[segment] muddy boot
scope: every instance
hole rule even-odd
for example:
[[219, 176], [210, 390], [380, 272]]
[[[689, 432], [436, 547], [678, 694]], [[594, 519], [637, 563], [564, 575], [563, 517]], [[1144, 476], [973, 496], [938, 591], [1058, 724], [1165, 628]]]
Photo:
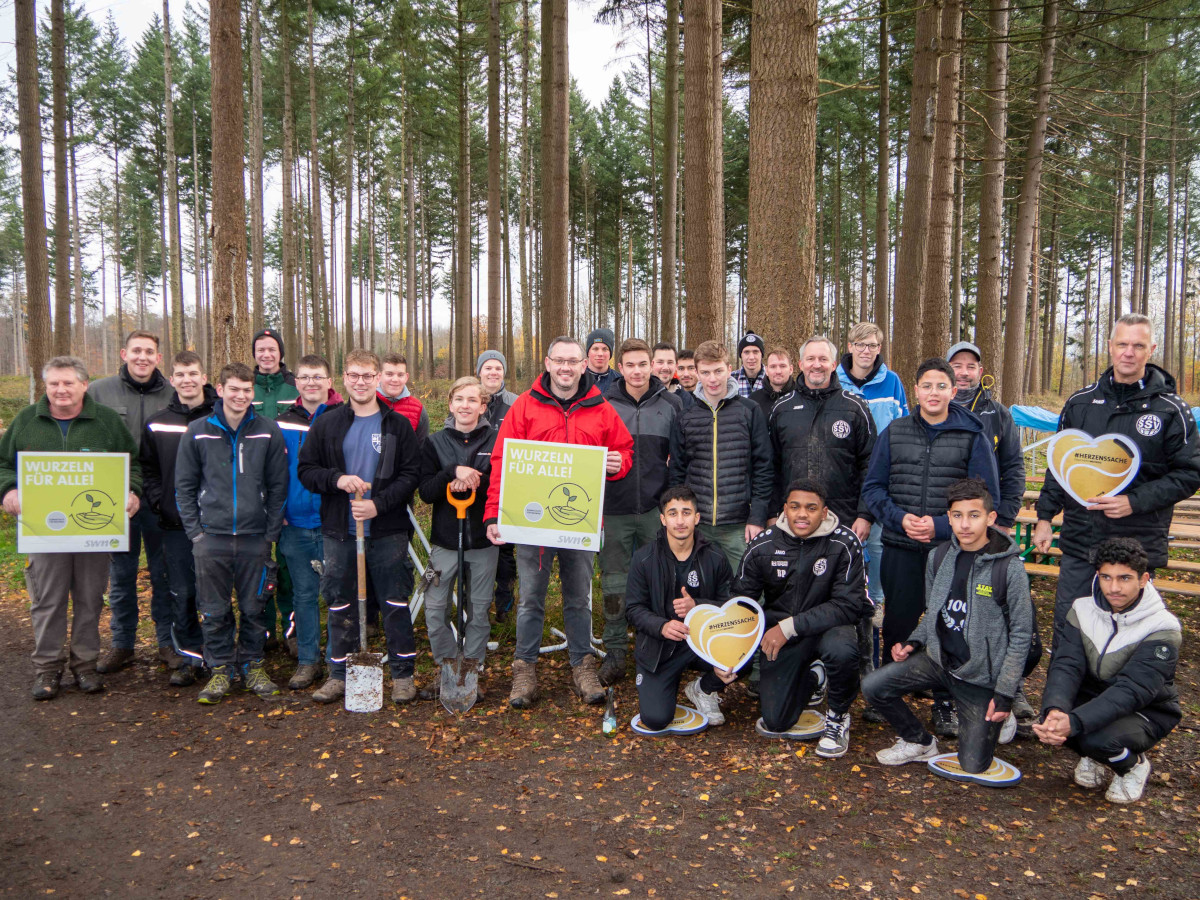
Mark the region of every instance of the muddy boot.
[[205, 704], [215, 704], [220, 702], [232, 689], [229, 666], [219, 666], [213, 668], [210, 680], [197, 697], [198, 702]]
[[600, 667], [598, 675], [600, 683], [604, 686], [609, 686], [626, 677], [626, 651], [617, 649], [609, 651]]
[[192, 686], [196, 681], [198, 669], [190, 664], [186, 664], [170, 672], [169, 685], [176, 687]]
[[103, 692], [105, 688], [103, 677], [94, 670], [88, 670], [74, 673], [77, 688], [84, 693], [90, 694]]
[[285, 639], [285, 642], [288, 654], [292, 659], [298, 659], [298, 638], [294, 635]]
[[417, 697], [417, 691], [413, 676], [396, 677], [392, 677], [392, 702], [397, 704], [408, 703]]
[[597, 675], [596, 661], [594, 656], [589, 653], [579, 664], [572, 667], [572, 686], [574, 691], [585, 703], [593, 705], [604, 703], [606, 695]]
[[322, 703], [330, 703], [343, 699], [345, 692], [345, 680], [330, 677], [324, 685], [312, 694], [312, 699], [317, 702]]
[[37, 675], [31, 693], [33, 699], [41, 701], [54, 699], [60, 693], [61, 677], [61, 672], [42, 672]]
[[298, 666], [288, 683], [289, 690], [302, 690], [311, 686], [315, 681], [319, 674], [319, 666], [307, 664], [303, 664]]
[[520, 709], [531, 707], [538, 695], [536, 671], [536, 662], [528, 662], [518, 659], [513, 662], [513, 682], [509, 700], [510, 706]]
[[158, 657], [160, 661], [164, 663], [169, 671], [174, 671], [182, 667], [186, 664], [186, 660], [180, 655], [170, 643], [158, 644]]
[[100, 660], [95, 670], [101, 674], [109, 674], [117, 672], [131, 664], [134, 659], [134, 650], [130, 648], [120, 648], [112, 647]]

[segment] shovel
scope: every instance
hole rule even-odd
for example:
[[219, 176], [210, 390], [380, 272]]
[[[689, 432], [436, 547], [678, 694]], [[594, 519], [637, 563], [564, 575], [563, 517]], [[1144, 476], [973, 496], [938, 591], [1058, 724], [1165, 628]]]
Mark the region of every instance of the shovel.
[[[357, 596], [360, 645], [358, 652], [348, 657], [344, 701], [346, 710], [354, 712], [378, 712], [383, 706], [383, 675], [382, 654], [367, 652], [366, 575], [364, 526], [363, 520], [356, 520], [357, 577]], [[356, 501], [364, 498], [361, 490], [355, 493]]]
[[464, 657], [465, 630], [466, 626], [465, 611], [469, 603], [469, 591], [470, 579], [465, 560], [465, 534], [467, 522], [467, 511], [475, 499], [475, 491], [471, 490], [465, 499], [458, 499], [447, 485], [447, 500], [456, 509], [458, 524], [458, 549], [457, 570], [458, 590], [456, 619], [457, 623], [457, 655], [454, 660], [443, 660], [441, 664], [440, 699], [443, 706], [450, 712], [460, 715], [470, 710], [477, 700], [478, 673], [476, 660], [467, 666]]

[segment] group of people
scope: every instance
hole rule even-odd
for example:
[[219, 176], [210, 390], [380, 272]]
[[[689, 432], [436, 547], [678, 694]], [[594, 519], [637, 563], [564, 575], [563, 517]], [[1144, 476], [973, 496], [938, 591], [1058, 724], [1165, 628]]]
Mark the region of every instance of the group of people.
[[[1047, 472], [1033, 540], [1044, 553], [1055, 538], [1050, 520], [1063, 513], [1052, 649], [1040, 713], [1029, 703], [1022, 686], [1042, 655], [1027, 576], [1011, 532], [1025, 492], [1024, 460], [1012, 416], [983, 386], [984, 354], [968, 341], [917, 367], [912, 411], [901, 380], [880, 358], [885, 333], [871, 322], [854, 325], [844, 353], [826, 337], [813, 336], [793, 354], [749, 331], [738, 344], [734, 370], [725, 346], [710, 340], [687, 352], [596, 328], [583, 342], [563, 336], [549, 342], [542, 372], [524, 394], [509, 392], [504, 355], [485, 350], [472, 375], [453, 382], [445, 427], [430, 435], [427, 413], [408, 389], [405, 358], [356, 350], [346, 355], [340, 396], [327, 360], [308, 354], [287, 370], [281, 336], [266, 328], [253, 338], [254, 367], [229, 363], [210, 387], [199, 356], [181, 351], [164, 379], [155, 335], [134, 331], [125, 343], [120, 374], [90, 384], [79, 360], [58, 356], [45, 367], [46, 396], [18, 414], [0, 442], [0, 495], [6, 512], [17, 516], [16, 453], [29, 449], [113, 451], [130, 454], [130, 550], [112, 554], [30, 554], [27, 572], [35, 636], [33, 697], [52, 699], [68, 667], [82, 691], [103, 690], [102, 676], [131, 663], [136, 629], [139, 544], [146, 547], [158, 650], [173, 685], [187, 686], [207, 671], [199, 701], [217, 703], [237, 684], [263, 697], [280, 693], [262, 665], [268, 640], [279, 640], [297, 661], [289, 689], [308, 689], [322, 674], [319, 596], [327, 603], [326, 678], [312, 697], [326, 703], [344, 696], [346, 657], [359, 647], [354, 533], [364, 531], [369, 594], [383, 624], [395, 703], [436, 695], [414, 683], [410, 501], [416, 494], [432, 506], [430, 574], [423, 582], [427, 635], [435, 664], [458, 652], [449, 614], [461, 540], [471, 576], [463, 655], [482, 673], [493, 603], [502, 618], [517, 600], [511, 707], [535, 704], [548, 589], [556, 556], [573, 690], [585, 703], [604, 703], [606, 687], [627, 677], [630, 628], [641, 727], [668, 730], [680, 687], [711, 725], [723, 725], [722, 694], [742, 676], [761, 705], [760, 734], [785, 737], [814, 704], [827, 706], [816, 754], [835, 759], [849, 750], [852, 705], [862, 689], [865, 717], [890, 724], [898, 740], [875, 755], [881, 764], [897, 765], [936, 757], [939, 738], [958, 738], [959, 765], [968, 773], [985, 772], [1022, 717], [1040, 740], [1078, 752], [1077, 784], [1096, 788], [1113, 772], [1108, 798], [1123, 803], [1140, 798], [1150, 768], [1145, 753], [1181, 719], [1173, 679], [1182, 632], [1149, 579], [1165, 563], [1172, 507], [1200, 488], [1196, 424], [1169, 374], [1149, 362], [1155, 350], [1149, 319], [1131, 314], [1117, 321], [1110, 340], [1111, 368], [1065, 404], [1059, 427], [1125, 435], [1141, 449], [1139, 472], [1120, 494], [1077, 503]], [[509, 439], [582, 444], [607, 448], [602, 544], [599, 551], [504, 544], [499, 528], [500, 480], [491, 471]], [[739, 595], [760, 601], [767, 626], [753, 663], [736, 673], [708, 665], [688, 647], [685, 616], [698, 603], [722, 604]], [[605, 628], [602, 666], [592, 646], [592, 582], [598, 561]], [[97, 622], [108, 584], [113, 645], [101, 658]], [[934, 701], [927, 727], [904, 698], [928, 690]], [[450, 495], [474, 494], [462, 531]], [[72, 637], [65, 647], [68, 595], [74, 604]]]

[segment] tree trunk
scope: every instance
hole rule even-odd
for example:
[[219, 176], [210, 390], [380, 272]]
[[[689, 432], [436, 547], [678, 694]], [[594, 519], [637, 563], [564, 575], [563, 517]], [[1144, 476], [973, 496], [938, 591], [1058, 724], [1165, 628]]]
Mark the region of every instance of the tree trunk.
[[715, 282], [717, 293], [717, 308], [720, 318], [717, 334], [718, 339], [725, 337], [729, 319], [727, 308], [726, 273], [726, 250], [724, 188], [723, 131], [723, 17], [722, 0], [712, 0], [712, 37], [711, 50], [713, 57], [712, 68], [713, 90], [712, 96], [714, 173], [716, 197], [713, 243]]
[[259, 0], [251, 0], [250, 68], [251, 72], [251, 109], [249, 150], [250, 154], [251, 198], [251, 224], [250, 228], [253, 330], [257, 331], [264, 326], [264, 221], [263, 176], [264, 154], [261, 19]]
[[[1146, 314], [1147, 300], [1143, 289], [1142, 278], [1143, 256], [1149, 256], [1148, 242], [1144, 242], [1145, 220], [1147, 128], [1148, 73], [1148, 60], [1143, 56], [1141, 67], [1139, 142], [1137, 179], [1137, 191], [1135, 205], [1133, 276], [1131, 281], [1130, 312]], [[1143, 22], [1143, 48], [1149, 43], [1149, 19]]]
[[51, 0], [51, 20], [52, 42], [51, 58], [52, 74], [52, 119], [55, 171], [54, 243], [55, 285], [54, 328], [54, 351], [56, 355], [68, 355], [71, 349], [70, 314], [71, 301], [69, 219], [70, 210], [67, 171], [66, 101], [65, 25], [63, 0]]
[[1122, 315], [1123, 297], [1123, 246], [1126, 162], [1126, 137], [1122, 135], [1120, 150], [1120, 163], [1116, 196], [1114, 203], [1112, 248], [1110, 264], [1110, 328], [1114, 320]]
[[[528, 118], [529, 102], [530, 34], [529, 0], [522, 0], [521, 96], [519, 207], [518, 214], [518, 244], [522, 321], [523, 376], [527, 379], [533, 370], [533, 318], [527, 234], [532, 193], [532, 184]], [[510, 366], [515, 366], [515, 360], [509, 360]]]
[[[965, 154], [960, 152], [955, 163], [955, 201], [954, 224], [951, 254], [951, 343], [957, 343], [962, 339], [963, 275], [963, 250], [965, 187]], [[961, 81], [957, 106], [958, 135], [956, 143], [961, 152], [964, 143]]]
[[353, 47], [355, 32], [355, 22], [352, 16], [350, 24], [349, 39], [347, 44], [348, 60], [348, 93], [345, 140], [345, 197], [343, 271], [344, 349], [347, 354], [355, 347], [352, 294], [353, 282], [353, 228], [354, 164], [355, 64]]
[[488, 168], [487, 224], [488, 240], [488, 265], [487, 278], [488, 304], [487, 349], [502, 349], [502, 280], [501, 173], [500, 98], [500, 0], [489, 0], [488, 33]]
[[1176, 157], [1176, 110], [1172, 96], [1170, 127], [1168, 135], [1169, 155], [1168, 165], [1167, 224], [1164, 326], [1163, 354], [1164, 366], [1170, 372], [1174, 366], [1174, 311], [1175, 293], [1174, 289], [1176, 225], [1175, 215], [1176, 203], [1176, 184], [1175, 179]]
[[568, 0], [542, 0], [541, 177], [542, 189], [540, 234], [542, 247], [540, 304], [541, 336], [545, 342], [567, 331], [568, 266], [569, 184], [569, 87], [568, 54]]
[[[1029, 344], [1018, 355], [1022, 362], [1018, 377], [1010, 378], [1007, 382], [1011, 390], [1017, 390], [1022, 400], [1035, 382], [1040, 380], [1040, 358], [1042, 347], [1040, 321], [1040, 279], [1042, 268], [1041, 249], [1043, 245], [1041, 217], [1041, 198], [1040, 191], [1035, 203], [1036, 214], [1032, 245], [1033, 249], [1031, 263], [1032, 272], [1029, 285], [1028, 328]], [[1009, 309], [1009, 316], [1013, 315], [1013, 310]], [[1009, 331], [1013, 327], [1010, 321]]]
[[[976, 343], [982, 351], [984, 363], [994, 373], [1001, 372], [1003, 345], [1001, 296], [1003, 273], [1003, 254], [1002, 241], [1007, 115], [1009, 0], [996, 0], [989, 13], [989, 40], [987, 47], [983, 156], [981, 167], [978, 268], [977, 282]], [[1014, 327], [1017, 320], [1010, 318], [1008, 325]], [[997, 392], [1003, 386], [996, 384]]]
[[193, 225], [194, 283], [194, 301], [196, 312], [196, 351], [201, 354], [206, 366], [212, 364], [205, 352], [207, 341], [206, 336], [210, 327], [207, 317], [204, 313], [202, 245], [203, 218], [201, 211], [201, 200], [199, 182], [199, 166], [198, 143], [194, 100], [191, 111], [193, 204], [192, 209]]
[[891, 320], [889, 305], [889, 224], [890, 202], [889, 167], [890, 156], [889, 125], [890, 88], [888, 0], [880, 0], [879, 38], [878, 53], [879, 74], [878, 125], [876, 173], [875, 257], [874, 272], [874, 321], [888, 336]]
[[251, 338], [247, 313], [245, 241], [246, 234], [243, 153], [243, 91], [240, 4], [235, 0], [210, 0], [210, 51], [212, 70], [212, 205], [214, 244], [213, 339], [214, 366], [244, 358]]
[[309, 161], [309, 181], [311, 194], [310, 209], [312, 241], [313, 324], [312, 330], [314, 350], [317, 354], [330, 352], [334, 346], [325, 326], [329, 299], [325, 274], [325, 256], [318, 140], [318, 109], [315, 68], [313, 2], [308, 0], [307, 7], [308, 33], [308, 85], [310, 136]]
[[663, 132], [664, 136], [662, 220], [661, 238], [662, 256], [660, 319], [660, 338], [672, 342], [676, 333], [677, 260], [676, 253], [677, 233], [676, 226], [677, 204], [679, 112], [679, 30], [680, 0], [666, 0], [666, 26], [665, 39]]
[[471, 296], [470, 148], [467, 71], [464, 0], [457, 0], [457, 33], [456, 37], [458, 114], [458, 166], [455, 204], [457, 215], [456, 235], [457, 239], [455, 291], [455, 352], [450, 376], [455, 378], [473, 371], [470, 358]]
[[[651, 276], [648, 287], [648, 304], [646, 320], [643, 333], [652, 334], [658, 325], [658, 260], [659, 236], [657, 151], [654, 127], [654, 81], [649, 1], [645, 1], [646, 60], [647, 70], [647, 141], [650, 153], [650, 163], [648, 172], [649, 182], [651, 226], [651, 248], [649, 253], [651, 265]], [[574, 265], [572, 271], [574, 276]]]
[[[1050, 188], [1051, 217], [1050, 250], [1045, 287], [1044, 316], [1049, 327], [1048, 336], [1044, 339], [1041, 357], [1041, 376], [1039, 381], [1031, 381], [1031, 389], [1044, 394], [1049, 392], [1053, 374], [1053, 363], [1057, 324], [1057, 306], [1059, 294], [1059, 246], [1058, 218], [1060, 203], [1056, 178]], [[1068, 267], [1067, 276], [1067, 292], [1069, 297], [1071, 272]], [[1063, 357], [1065, 358], [1067, 349], [1064, 330], [1064, 340]]]
[[1038, 215], [1038, 200], [1043, 169], [1044, 149], [1049, 116], [1050, 91], [1052, 86], [1058, 10], [1058, 0], [1044, 0], [1040, 59], [1037, 72], [1036, 97], [1033, 124], [1026, 143], [1024, 170], [1018, 201], [1012, 248], [1011, 272], [1006, 303], [1008, 318], [1005, 330], [1005, 351], [1003, 372], [996, 386], [996, 391], [1007, 406], [1019, 403], [1023, 397], [1023, 380], [1021, 376], [1026, 360], [1026, 341], [1025, 324], [1031, 261], [1036, 266], [1033, 237]]
[[164, 105], [167, 196], [168, 254], [165, 260], [168, 268], [171, 313], [169, 333], [172, 337], [173, 350], [178, 351], [187, 348], [185, 332], [182, 286], [182, 271], [179, 206], [177, 160], [176, 156], [173, 99], [172, 54], [169, 0], [163, 0], [163, 27]]
[[297, 338], [295, 287], [296, 265], [296, 247], [293, 204], [293, 177], [295, 133], [291, 72], [290, 22], [287, 9], [287, 0], [279, 0], [280, 63], [282, 68], [283, 102], [283, 115], [282, 130], [283, 136], [281, 185], [282, 189], [281, 232], [282, 280], [280, 326], [286, 351], [290, 351], [293, 363], [305, 351]]
[[73, 250], [73, 269], [77, 276], [73, 280], [74, 317], [73, 340], [73, 351], [87, 362], [86, 319], [84, 309], [84, 288], [82, 274], [82, 236], [80, 228], [74, 125], [73, 112], [69, 119], [69, 169], [71, 204], [71, 242]]
[[922, 295], [926, 285], [926, 254], [928, 241], [939, 51], [938, 39], [942, 13], [942, 0], [927, 0], [917, 11], [911, 99], [907, 148], [907, 166], [904, 185], [903, 211], [895, 276], [893, 366], [902, 379], [908, 379], [917, 367], [922, 346]]

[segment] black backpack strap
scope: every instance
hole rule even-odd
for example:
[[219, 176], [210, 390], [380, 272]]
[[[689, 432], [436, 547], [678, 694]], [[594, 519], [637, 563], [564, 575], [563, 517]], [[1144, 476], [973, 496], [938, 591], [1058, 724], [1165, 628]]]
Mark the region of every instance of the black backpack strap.
[[[1011, 615], [1007, 597], [1009, 557], [1000, 557], [993, 560], [991, 578], [993, 601], [999, 606], [1005, 621], [1006, 628], [1011, 628]], [[1022, 676], [1028, 677], [1039, 663], [1044, 651], [1037, 628], [1036, 614], [1033, 620], [1031, 643]], [[1022, 567], [1022, 576], [1028, 578]]]

